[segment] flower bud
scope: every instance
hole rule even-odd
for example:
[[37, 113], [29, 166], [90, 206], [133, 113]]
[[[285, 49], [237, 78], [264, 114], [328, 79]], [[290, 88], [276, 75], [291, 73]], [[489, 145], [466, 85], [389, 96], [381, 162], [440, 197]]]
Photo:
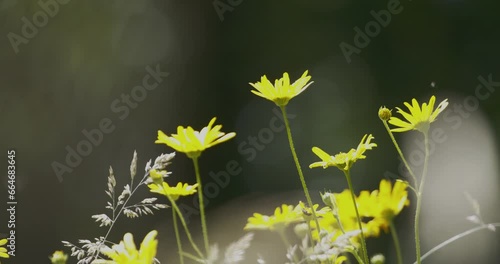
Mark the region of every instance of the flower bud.
[[385, 263], [385, 259], [384, 255], [380, 254], [377, 254], [373, 256], [370, 261], [371, 264], [383, 264]]
[[391, 110], [390, 110], [384, 106], [382, 107], [380, 107], [378, 114], [379, 118], [383, 121], [388, 121], [391, 117], [392, 115]]
[[50, 259], [52, 264], [66, 264], [68, 257], [69, 256], [62, 251], [55, 251], [51, 257], [48, 258]]
[[333, 196], [332, 198], [333, 194], [329, 192], [324, 192], [326, 193], [320, 194], [322, 199], [323, 203], [331, 208], [335, 207], [334, 206], [334, 200], [332, 200]]
[[294, 226], [294, 231], [297, 236], [302, 239], [305, 238], [308, 233], [309, 229], [309, 227], [307, 223], [301, 223]]
[[151, 179], [154, 184], [161, 185], [163, 184], [163, 178], [166, 173], [165, 171], [160, 171], [153, 169], [151, 169], [149, 174]]

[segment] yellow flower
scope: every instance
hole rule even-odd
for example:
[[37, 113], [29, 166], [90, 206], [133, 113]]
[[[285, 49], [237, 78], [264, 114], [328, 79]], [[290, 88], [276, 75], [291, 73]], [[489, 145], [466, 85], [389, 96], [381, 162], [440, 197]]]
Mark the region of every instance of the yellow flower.
[[175, 201], [181, 196], [187, 196], [192, 195], [196, 193], [198, 184], [190, 185], [186, 183], [180, 183], [180, 182], [174, 187], [169, 186], [167, 182], [162, 182], [162, 184], [149, 184], [148, 187], [150, 188], [150, 192], [161, 194], [169, 197]]
[[427, 133], [431, 123], [435, 121], [437, 117], [448, 105], [447, 99], [443, 100], [434, 111], [435, 100], [436, 100], [435, 96], [432, 96], [428, 104], [424, 103], [420, 106], [416, 99], [412, 99], [412, 105], [404, 101], [405, 106], [408, 108], [410, 113], [405, 112], [400, 108], [397, 107], [398, 111], [406, 120], [406, 122], [396, 117], [390, 117], [389, 123], [397, 127], [398, 128], [391, 129], [391, 131], [396, 132], [403, 132], [411, 130], [417, 130], [423, 133]]
[[[362, 226], [363, 232], [366, 237], [379, 237], [381, 229], [387, 232], [391, 220], [400, 213], [404, 206], [408, 206], [409, 204], [407, 189], [407, 184], [403, 182], [396, 182], [393, 189], [389, 180], [382, 180], [380, 184], [380, 189], [371, 192], [367, 191], [362, 191], [355, 199], [362, 222]], [[325, 194], [329, 196], [334, 196], [323, 200], [334, 201], [334, 207], [330, 213], [323, 214], [319, 220], [321, 229], [331, 232], [337, 232], [341, 235], [341, 227], [347, 232], [359, 229], [355, 210], [350, 191], [351, 190], [347, 189], [339, 193]], [[317, 232], [313, 232], [313, 238], [318, 239]], [[337, 222], [336, 214], [341, 223]], [[323, 209], [321, 211], [327, 211]]]
[[[306, 206], [306, 204], [301, 201], [300, 201], [298, 205], [294, 208], [294, 212], [295, 211], [305, 219], [303, 220], [313, 220], [312, 215], [312, 211], [310, 207]], [[318, 211], [319, 205], [320, 204], [315, 204], [313, 205], [314, 211], [318, 217], [322, 216], [328, 213], [330, 213], [331, 209], [327, 207], [324, 207], [319, 210]]]
[[152, 182], [157, 185], [162, 185], [164, 181], [163, 180], [164, 176], [167, 174], [166, 171], [160, 171], [153, 169], [151, 169], [149, 173], [150, 179], [151, 179], [150, 182]]
[[320, 167], [327, 168], [333, 166], [338, 168], [343, 171], [349, 170], [356, 161], [360, 159], [364, 159], [367, 157], [363, 154], [367, 151], [365, 150], [370, 150], [378, 145], [375, 143], [371, 143], [371, 140], [375, 138], [371, 135], [365, 135], [356, 149], [351, 149], [348, 153], [341, 152], [333, 157], [321, 149], [317, 147], [313, 147], [312, 150], [322, 161], [312, 163], [309, 167], [311, 168]]
[[289, 225], [293, 223], [299, 222], [303, 220], [303, 218], [301, 210], [298, 210], [291, 205], [282, 205], [281, 207], [277, 207], [274, 212], [274, 215], [268, 216], [257, 213], [254, 213], [253, 217], [248, 218], [248, 222], [244, 228], [246, 230], [269, 230], [273, 231], [276, 230], [280, 231]]
[[222, 125], [213, 126], [216, 120], [215, 116], [209, 123], [209, 124], [200, 131], [196, 131], [191, 127], [184, 128], [183, 126], [178, 126], [177, 130], [177, 134], [172, 134], [172, 136], [168, 136], [160, 130], [158, 132], [158, 138], [154, 143], [161, 144], [165, 144], [179, 152], [183, 152], [190, 158], [196, 158], [200, 156], [203, 151], [213, 146], [226, 141], [237, 135], [233, 132], [227, 134], [220, 131]]
[[379, 226], [387, 232], [389, 226], [394, 217], [400, 213], [404, 207], [409, 205], [410, 201], [408, 199], [407, 183], [400, 181], [396, 181], [393, 187], [390, 181], [385, 179], [380, 182], [379, 189], [371, 192], [366, 191], [362, 191], [357, 199], [359, 207], [360, 214], [365, 217], [373, 217]]
[[301, 77], [292, 84], [291, 85], [288, 73], [284, 73], [282, 78], [276, 80], [274, 85], [269, 81], [265, 75], [261, 77], [261, 81], [254, 83], [248, 83], [252, 86], [257, 90], [251, 90], [251, 92], [258, 96], [259, 96], [274, 102], [277, 106], [286, 106], [291, 99], [306, 90], [313, 82], [309, 82], [312, 76], [308, 76], [308, 71], [306, 70]]
[[66, 264], [68, 257], [69, 256], [62, 251], [55, 251], [51, 257], [48, 258], [50, 259], [52, 264]]
[[118, 244], [111, 247], [113, 248], [105, 247], [101, 249], [101, 253], [109, 257], [112, 261], [104, 260], [95, 261], [92, 263], [105, 264], [152, 264], [156, 255], [158, 240], [156, 239], [157, 231], [153, 230], [146, 235], [140, 246], [140, 248], [138, 251], [133, 239], [133, 235], [130, 233], [125, 234], [123, 240]]
[[6, 239], [1, 239], [0, 242], [0, 258], [9, 258], [9, 255], [7, 253], [7, 249], [4, 247], [3, 246], [7, 244], [8, 240]]

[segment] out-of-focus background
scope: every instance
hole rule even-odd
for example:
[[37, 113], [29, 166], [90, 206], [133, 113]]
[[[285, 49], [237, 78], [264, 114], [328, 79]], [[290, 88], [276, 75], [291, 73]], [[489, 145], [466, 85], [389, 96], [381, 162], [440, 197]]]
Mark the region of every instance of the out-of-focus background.
[[[204, 183], [215, 183], [216, 176], [232, 171], [229, 182], [215, 186], [208, 205], [208, 223], [211, 240], [223, 247], [242, 236], [246, 220], [253, 212], [270, 213], [282, 203], [294, 204], [304, 199], [284, 131], [274, 105], [251, 94], [248, 82], [257, 82], [264, 73], [271, 79], [279, 78], [286, 70], [296, 80], [307, 68], [315, 84], [291, 102], [288, 109], [297, 149], [314, 201], [320, 202], [319, 191], [329, 190], [339, 192], [347, 187], [343, 177], [337, 170], [309, 170], [306, 166], [317, 159], [310, 150], [315, 144], [332, 153], [354, 148], [365, 133], [373, 133], [379, 147], [367, 154], [367, 159], [357, 163], [352, 172], [356, 190], [375, 189], [384, 176], [398, 174], [399, 159], [376, 113], [381, 104], [393, 108], [413, 98], [423, 101], [436, 94], [439, 102], [447, 97], [451, 105], [434, 125], [444, 130], [446, 140], [435, 143], [424, 201], [422, 251], [426, 252], [436, 244], [475, 225], [464, 219], [474, 212], [464, 196], [466, 191], [480, 202], [484, 221], [500, 222], [499, 188], [500, 72], [500, 5], [494, 1], [447, 0], [297, 1], [194, 0], [88, 1], [64, 0], [0, 0], [0, 111], [2, 170], [6, 171], [7, 149], [15, 149], [17, 165], [16, 257], [4, 263], [49, 263], [48, 256], [62, 247], [61, 240], [72, 241], [104, 235], [106, 228], [98, 228], [90, 215], [104, 213], [106, 184], [109, 166], [113, 166], [119, 187], [129, 182], [129, 166], [135, 149], [138, 153], [138, 171], [142, 172], [147, 160], [172, 150], [154, 143], [158, 129], [172, 134], [178, 125], [192, 125], [199, 130], [215, 115], [225, 132], [236, 131], [237, 138], [204, 152], [200, 162]], [[428, 259], [425, 263], [499, 263], [499, 233], [483, 231], [456, 242]], [[110, 241], [119, 241], [125, 232], [134, 232], [138, 242], [150, 229], [158, 229], [160, 241], [159, 257], [162, 263], [175, 263], [177, 258], [168, 209], [139, 219], [120, 219], [110, 235]], [[245, 263], [256, 263], [258, 253], [269, 263], [283, 263], [284, 248], [276, 234], [258, 231]], [[397, 218], [406, 264], [414, 261], [412, 221], [415, 202]], [[182, 154], [178, 154], [170, 168], [173, 173], [169, 181], [194, 182], [192, 163]], [[384, 234], [381, 238], [368, 240], [370, 253], [384, 253], [392, 264], [395, 259], [390, 235]], [[416, 132], [398, 136], [417, 168], [420, 164], [418, 151], [422, 140]], [[0, 204], [4, 209], [7, 199], [7, 177], [2, 171]], [[82, 142], [102, 126], [103, 137], [90, 146]], [[199, 242], [199, 220], [195, 209], [189, 223]], [[0, 216], [0, 234], [8, 233], [6, 210]], [[86, 153], [67, 162], [67, 155], [78, 148]], [[184, 208], [194, 208], [193, 198], [181, 199]], [[150, 196], [144, 187], [137, 194], [138, 199]], [[151, 85], [151, 89], [141, 89], [144, 83]]]

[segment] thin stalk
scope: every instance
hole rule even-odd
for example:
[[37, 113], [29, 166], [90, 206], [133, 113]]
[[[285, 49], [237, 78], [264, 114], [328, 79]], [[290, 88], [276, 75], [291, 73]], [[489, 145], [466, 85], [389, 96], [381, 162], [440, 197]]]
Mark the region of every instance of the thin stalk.
[[[149, 174], [147, 171], [139, 183], [130, 193], [120, 209], [115, 215], [115, 213], [116, 207], [115, 209], [115, 204], [114, 193], [113, 196], [113, 217], [112, 222], [107, 231], [103, 239], [103, 241], [107, 241], [107, 239], [111, 232], [117, 220], [120, 216], [125, 208], [126, 208], [128, 203], [130, 199], [141, 185], [144, 183], [147, 178]], [[100, 250], [102, 245], [99, 245], [93, 257], [93, 259], [97, 259], [99, 258]]]
[[394, 244], [396, 252], [398, 264], [403, 264], [403, 260], [401, 250], [400, 244], [396, 228], [393, 221], [391, 219], [390, 224], [390, 229]]
[[197, 262], [202, 263], [204, 262], [204, 260], [197, 257], [193, 255], [186, 252], [182, 252], [183, 256], [184, 256]]
[[198, 159], [197, 157], [193, 158], [192, 159], [194, 164], [197, 183], [198, 183], [198, 193], [200, 210], [201, 220], [202, 230], [204, 242], [205, 249], [207, 256], [209, 253], [209, 244], [207, 228], [205, 215], [205, 211], [203, 197], [203, 191], [201, 179], [199, 170]]
[[174, 233], [175, 231], [176, 240], [178, 248], [178, 252], [180, 260], [180, 264], [184, 264], [184, 259], [182, 254], [183, 250], [182, 251], [182, 246], [178, 229], [178, 227], [176, 213], [175, 211], [172, 211], [173, 221]]
[[363, 254], [363, 258], [365, 263], [369, 263], [369, 261], [366, 244], [365, 238], [362, 227], [361, 220], [358, 209], [356, 201], [353, 187], [349, 170], [345, 170], [344, 173], [346, 177], [351, 194], [352, 200], [354, 205], [358, 223], [359, 228], [361, 232], [361, 242]]
[[[312, 229], [310, 221], [306, 221], [308, 226], [308, 231], [309, 241], [311, 245], [311, 247], [314, 247], [314, 243], [312, 233]], [[318, 238], [319, 236], [319, 229], [318, 231]]]
[[364, 264], [365, 262], [363, 260], [355, 250], [351, 250], [353, 251], [349, 251], [355, 258], [358, 262], [360, 264]]
[[421, 181], [420, 180], [420, 185], [418, 189], [417, 198], [417, 204], [415, 218], [415, 236], [416, 250], [416, 254], [417, 264], [421, 264], [421, 254], [420, 241], [419, 228], [420, 216], [422, 200], [423, 187], [424, 187], [425, 180], [427, 173], [428, 162], [429, 158], [429, 149], [428, 134], [426, 131], [424, 134], [425, 153], [424, 164]]
[[415, 188], [417, 188], [417, 179], [411, 168], [405, 158], [394, 136], [387, 123], [387, 121], [383, 120], [382, 121], [394, 145], [403, 162], [413, 179]]
[[[286, 237], [284, 230], [285, 229], [281, 229], [277, 230], [279, 234], [281, 239], [285, 246], [286, 246], [287, 250], [291, 248], [291, 245]], [[295, 254], [293, 254], [293, 258], [295, 263], [299, 263], [299, 260]]]
[[[500, 227], [500, 223], [493, 223], [489, 224], [485, 224], [468, 230], [454, 236], [446, 240], [433, 248], [423, 255], [422, 254], [421, 261], [422, 261], [440, 249], [450, 244], [455, 241], [472, 234], [483, 229], [487, 229], [489, 225], [490, 226]], [[416, 264], [417, 262], [413, 263]]]
[[318, 232], [320, 232], [320, 227], [319, 222], [314, 209], [312, 201], [310, 197], [308, 189], [305, 180], [299, 161], [298, 157], [296, 153], [293, 141], [290, 127], [287, 115], [285, 106], [280, 106], [285, 124], [286, 129], [290, 147], [292, 154], [299, 176], [306, 198], [308, 205], [311, 209], [313, 218], [317, 227]]
[[202, 253], [194, 242], [188, 228], [184, 218], [177, 205], [173, 199], [168, 196], [167, 197], [172, 205], [172, 207], [176, 213], [178, 215], [182, 225], [184, 228], [187, 236], [193, 248], [202, 259], [204, 258], [204, 257], [203, 253]]

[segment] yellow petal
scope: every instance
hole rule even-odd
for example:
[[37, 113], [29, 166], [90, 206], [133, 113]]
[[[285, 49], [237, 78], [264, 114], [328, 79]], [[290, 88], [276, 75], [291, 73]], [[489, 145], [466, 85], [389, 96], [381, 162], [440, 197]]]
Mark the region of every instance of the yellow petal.
[[403, 128], [409, 128], [406, 130], [410, 130], [413, 129], [413, 125], [409, 123], [405, 122], [400, 119], [396, 117], [391, 117], [389, 121], [389, 123], [395, 126], [397, 126]]
[[320, 159], [324, 161], [328, 161], [332, 159], [330, 155], [318, 147], [313, 147], [312, 150], [313, 153], [317, 155]]

